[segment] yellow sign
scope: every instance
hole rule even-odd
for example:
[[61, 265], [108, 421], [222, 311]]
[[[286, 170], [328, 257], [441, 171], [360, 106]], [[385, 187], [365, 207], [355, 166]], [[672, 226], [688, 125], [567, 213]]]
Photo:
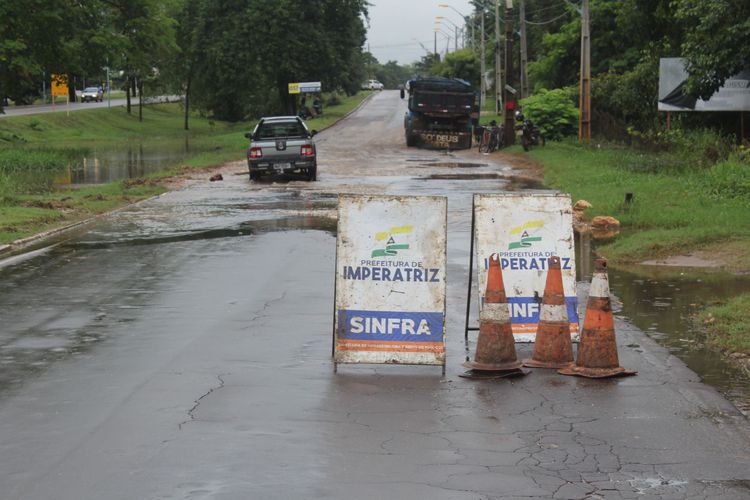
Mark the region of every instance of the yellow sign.
[[291, 94], [299, 94], [300, 92], [300, 84], [298, 83], [289, 83], [288, 86], [288, 93]]
[[68, 96], [69, 92], [68, 86], [67, 75], [57, 75], [53, 74], [51, 77], [51, 92], [52, 96]]

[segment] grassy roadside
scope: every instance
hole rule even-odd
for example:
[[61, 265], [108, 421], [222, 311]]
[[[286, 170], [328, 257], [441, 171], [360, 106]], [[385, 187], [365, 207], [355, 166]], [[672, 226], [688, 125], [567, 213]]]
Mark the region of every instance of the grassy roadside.
[[[585, 199], [593, 205], [587, 215], [610, 215], [621, 221], [623, 231], [615, 240], [597, 245], [599, 253], [610, 258], [614, 265], [626, 265], [650, 259], [697, 252], [724, 262], [728, 271], [750, 271], [750, 253], [746, 250], [750, 242], [750, 221], [747, 216], [750, 206], [750, 166], [731, 160], [720, 162], [710, 167], [694, 168], [689, 165], [668, 166], [665, 159], [654, 153], [645, 154], [617, 147], [587, 148], [574, 143], [556, 143], [540, 148], [534, 148], [529, 154], [544, 166], [544, 181], [546, 185], [571, 193], [574, 200]], [[625, 193], [633, 193], [633, 203], [625, 203]]]
[[730, 299], [721, 304], [710, 306], [702, 313], [701, 318], [706, 330], [707, 341], [710, 345], [727, 353], [736, 353], [750, 355], [750, 294], [740, 296]]
[[[136, 112], [129, 116], [123, 108], [81, 110], [71, 114], [57, 113], [1, 118], [0, 123], [0, 246], [52, 229], [66, 226], [166, 191], [157, 181], [183, 172], [185, 167], [196, 168], [216, 166], [232, 160], [243, 159], [247, 141], [243, 134], [254, 126], [255, 120], [232, 124], [212, 121], [196, 115], [190, 118], [190, 131], [183, 130], [183, 112], [179, 104], [158, 104], [144, 107], [144, 120], [140, 123]], [[73, 189], [50, 184], [53, 175], [64, 175], [68, 168], [70, 154], [94, 147], [99, 149], [116, 148], [128, 143], [137, 144], [144, 142], [155, 144], [188, 139], [194, 153], [166, 168], [145, 177]], [[324, 107], [324, 116], [308, 121], [310, 129], [323, 130], [353, 110], [370, 93], [362, 92], [354, 96], [342, 97], [340, 104]], [[37, 158], [51, 157], [50, 164], [58, 163], [57, 170], [51, 174], [55, 166], [41, 166]], [[23, 161], [1, 163], [4, 158], [20, 156]]]
[[[673, 160], [656, 153], [641, 153], [618, 147], [588, 148], [572, 143], [551, 143], [541, 148], [533, 148], [529, 155], [544, 167], [544, 184], [572, 194], [573, 200], [585, 199], [593, 205], [586, 216], [609, 215], [621, 221], [622, 231], [614, 240], [597, 243], [597, 253], [609, 257], [611, 265], [623, 267], [646, 260], [690, 253], [723, 263], [723, 270], [746, 273], [750, 268], [750, 195], [750, 166], [735, 159], [719, 162], [711, 166], [675, 165]], [[710, 306], [700, 313], [706, 332], [707, 344], [728, 354], [744, 363], [750, 353], [750, 295], [745, 293], [722, 304]], [[625, 201], [625, 193], [633, 193], [633, 201], [627, 205]]]

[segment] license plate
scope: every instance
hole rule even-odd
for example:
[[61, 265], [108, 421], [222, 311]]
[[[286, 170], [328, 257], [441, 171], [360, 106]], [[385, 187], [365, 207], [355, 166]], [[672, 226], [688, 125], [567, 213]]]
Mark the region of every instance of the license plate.
[[274, 169], [277, 171], [283, 171], [283, 170], [291, 168], [291, 163], [278, 163], [274, 164]]

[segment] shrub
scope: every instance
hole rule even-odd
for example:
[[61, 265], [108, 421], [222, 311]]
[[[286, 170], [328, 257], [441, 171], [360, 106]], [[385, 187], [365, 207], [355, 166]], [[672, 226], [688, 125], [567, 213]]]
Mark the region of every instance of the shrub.
[[707, 178], [708, 190], [709, 194], [716, 198], [737, 198], [746, 200], [750, 200], [750, 166], [736, 161], [725, 161], [716, 164], [707, 171]]
[[652, 129], [642, 133], [629, 127], [628, 133], [633, 145], [645, 150], [655, 152], [669, 152], [687, 159], [695, 167], [708, 168], [720, 161], [726, 160], [732, 151], [732, 144], [729, 138], [723, 136], [719, 133], [709, 129], [687, 130], [678, 129], [668, 130], [660, 130]]
[[542, 89], [536, 94], [522, 100], [521, 105], [526, 116], [540, 128], [544, 137], [549, 140], [560, 140], [567, 136], [573, 135], [577, 132], [578, 120], [578, 112], [568, 92], [562, 89], [548, 90]]
[[329, 94], [325, 100], [325, 104], [328, 106], [333, 106], [341, 104], [341, 99], [338, 93], [334, 92], [333, 92]]

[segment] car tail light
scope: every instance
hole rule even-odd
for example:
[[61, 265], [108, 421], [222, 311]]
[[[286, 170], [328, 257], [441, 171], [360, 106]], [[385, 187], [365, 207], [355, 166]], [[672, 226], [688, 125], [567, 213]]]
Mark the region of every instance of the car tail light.
[[301, 156], [313, 156], [313, 147], [310, 145], [303, 145], [301, 146], [301, 150], [300, 152]]
[[256, 159], [258, 158], [262, 158], [263, 156], [262, 152], [262, 148], [258, 147], [252, 147], [248, 152], [248, 158]]

